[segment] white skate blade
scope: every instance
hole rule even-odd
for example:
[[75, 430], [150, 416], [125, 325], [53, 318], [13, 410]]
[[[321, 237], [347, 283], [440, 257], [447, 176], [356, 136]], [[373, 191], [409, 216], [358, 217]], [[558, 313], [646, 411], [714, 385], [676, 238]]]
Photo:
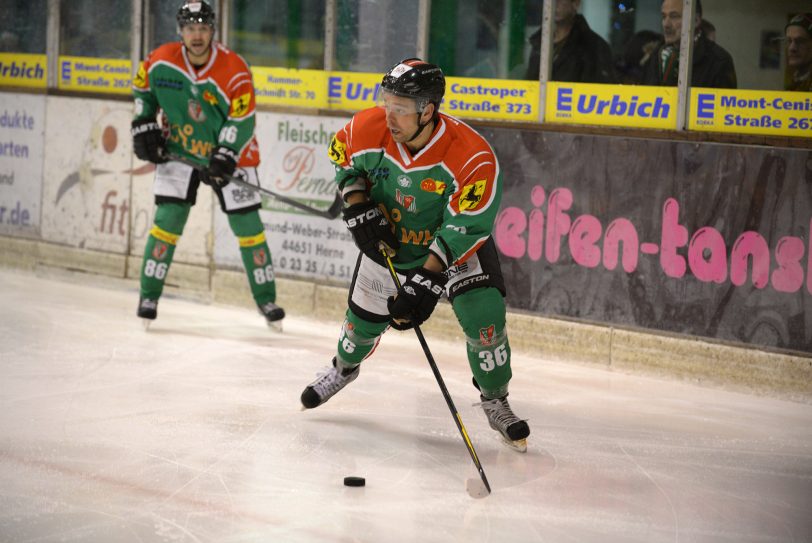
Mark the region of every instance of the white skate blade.
[[141, 318], [141, 325], [144, 331], [148, 331], [151, 323], [152, 323], [153, 319], [151, 319]]
[[273, 321], [267, 321], [266, 319], [266, 323], [269, 329], [274, 332], [278, 333], [282, 333], [283, 331], [283, 327], [282, 323], [283, 319], [279, 319], [281, 320]]
[[501, 439], [506, 446], [511, 449], [521, 453], [526, 453], [527, 449], [527, 438], [524, 439], [513, 441], [505, 437], [500, 435]]

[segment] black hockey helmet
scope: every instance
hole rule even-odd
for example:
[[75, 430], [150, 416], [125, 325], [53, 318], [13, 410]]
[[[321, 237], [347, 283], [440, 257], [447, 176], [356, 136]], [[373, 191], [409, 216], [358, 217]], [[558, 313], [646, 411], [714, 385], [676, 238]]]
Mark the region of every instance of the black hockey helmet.
[[200, 0], [187, 0], [182, 4], [177, 13], [176, 18], [179, 30], [188, 24], [199, 23], [206, 24], [214, 28], [215, 25], [215, 13], [213, 9], [207, 2]]
[[445, 93], [445, 77], [440, 67], [417, 58], [408, 58], [393, 66], [384, 76], [381, 85], [383, 90], [394, 95], [416, 99], [418, 103], [418, 110], [422, 111], [427, 103], [434, 103], [437, 109]]

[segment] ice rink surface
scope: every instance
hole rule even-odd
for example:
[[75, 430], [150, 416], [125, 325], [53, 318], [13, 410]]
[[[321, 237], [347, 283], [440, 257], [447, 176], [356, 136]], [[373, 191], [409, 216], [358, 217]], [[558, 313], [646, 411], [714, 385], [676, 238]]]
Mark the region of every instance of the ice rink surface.
[[[0, 271], [0, 542], [348, 542], [812, 542], [812, 406], [646, 378], [519, 355], [514, 356], [510, 400], [517, 414], [528, 419], [532, 430], [527, 455], [504, 448], [477, 406], [462, 345], [428, 341], [494, 490], [490, 497], [475, 501], [465, 492], [465, 480], [477, 474], [413, 332], [388, 332], [373, 358], [363, 364], [359, 379], [326, 404], [312, 411], [300, 411], [299, 394], [333, 355], [339, 324], [288, 317], [283, 334], [270, 333], [259, 315], [247, 309], [163, 298], [153, 328], [144, 332], [134, 314], [138, 294], [131, 285], [92, 278]], [[366, 488], [348, 488], [341, 484], [347, 474], [366, 477]]]

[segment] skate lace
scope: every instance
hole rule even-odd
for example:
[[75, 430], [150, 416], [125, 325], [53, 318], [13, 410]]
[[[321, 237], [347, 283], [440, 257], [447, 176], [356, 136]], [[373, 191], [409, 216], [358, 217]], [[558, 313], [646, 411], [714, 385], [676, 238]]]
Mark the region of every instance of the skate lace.
[[157, 301], [148, 299], [142, 299], [140, 305], [141, 309], [156, 309], [157, 307]]
[[522, 421], [512, 411], [506, 400], [502, 399], [489, 399], [472, 405], [477, 406], [482, 406], [490, 420], [501, 427], [506, 428], [515, 423]]
[[335, 368], [324, 368], [324, 370], [318, 373], [316, 381], [311, 385], [318, 395], [323, 398], [327, 396], [331, 396], [341, 389], [346, 378], [342, 376], [340, 372]]

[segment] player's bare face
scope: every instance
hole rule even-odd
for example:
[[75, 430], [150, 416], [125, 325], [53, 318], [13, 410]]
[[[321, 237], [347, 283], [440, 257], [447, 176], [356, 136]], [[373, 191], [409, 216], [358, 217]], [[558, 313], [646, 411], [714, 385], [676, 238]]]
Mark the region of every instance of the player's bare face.
[[181, 29], [181, 38], [183, 43], [186, 48], [189, 59], [193, 64], [204, 64], [209, 58], [214, 31], [212, 27], [206, 24], [198, 23], [185, 24]]
[[803, 28], [794, 25], [788, 27], [786, 30], [787, 64], [794, 69], [805, 66], [812, 65], [812, 40]]
[[419, 118], [415, 100], [410, 98], [393, 95], [385, 93], [382, 102], [379, 104], [386, 110], [386, 122], [393, 139], [397, 142], [404, 143], [411, 139], [418, 129], [418, 122]]

